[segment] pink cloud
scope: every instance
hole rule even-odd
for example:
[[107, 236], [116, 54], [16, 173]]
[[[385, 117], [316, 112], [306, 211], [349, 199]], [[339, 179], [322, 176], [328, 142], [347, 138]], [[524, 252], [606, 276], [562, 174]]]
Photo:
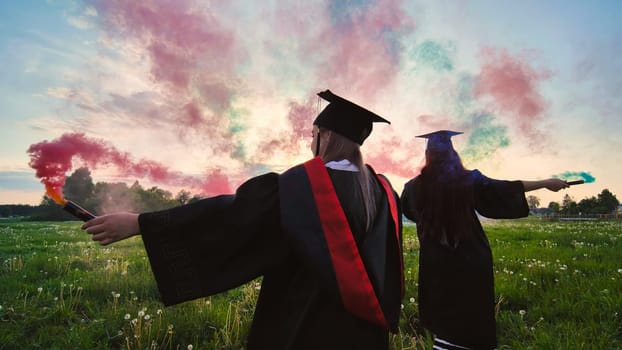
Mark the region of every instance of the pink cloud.
[[[423, 148], [414, 138], [406, 141], [396, 137], [380, 141], [380, 145], [372, 151], [364, 151], [364, 155], [365, 161], [371, 165], [378, 173], [391, 174], [407, 178], [415, 177], [420, 171], [420, 166], [414, 165], [420, 163], [423, 156], [423, 151], [419, 152], [417, 150], [423, 150]], [[406, 150], [406, 159], [396, 158], [396, 151], [403, 151]]]
[[407, 16], [402, 8], [403, 0], [380, 1], [371, 4], [362, 11], [352, 12], [350, 20], [346, 23], [332, 23], [322, 35], [315, 49], [326, 53], [326, 62], [318, 69], [319, 81], [331, 82], [331, 86], [339, 89], [356, 91], [362, 98], [367, 99], [377, 96], [380, 91], [391, 83], [399, 71], [400, 63], [398, 38], [405, 33], [412, 31], [415, 27], [411, 18]]
[[485, 96], [491, 97], [495, 107], [503, 114], [512, 117], [521, 133], [530, 138], [532, 142], [539, 143], [543, 135], [538, 129], [538, 123], [543, 119], [546, 106], [546, 102], [539, 90], [539, 85], [542, 81], [550, 78], [551, 74], [549, 70], [537, 70], [530, 65], [525, 58], [513, 57], [505, 49], [485, 48], [481, 51], [482, 65], [474, 90], [475, 96], [480, 98]]
[[95, 5], [103, 20], [104, 28], [118, 39], [132, 43], [143, 48], [150, 58], [150, 71], [153, 82], [161, 88], [165, 103], [161, 108], [172, 111], [170, 121], [174, 127], [181, 129], [191, 128], [200, 133], [210, 132], [211, 137], [218, 136], [222, 138], [215, 142], [221, 145], [231, 141], [231, 135], [227, 133], [227, 112], [237, 91], [233, 86], [237, 83], [236, 66], [246, 58], [246, 54], [237, 46], [234, 33], [204, 6], [189, 0], [159, 0], [143, 1], [97, 0]]
[[104, 166], [113, 166], [121, 176], [135, 176], [141, 178], [147, 178], [152, 181], [172, 185], [188, 187], [209, 194], [230, 193], [229, 180], [218, 171], [209, 171], [204, 178], [200, 178], [184, 175], [179, 172], [173, 171], [163, 164], [148, 159], [134, 160], [129, 153], [120, 151], [103, 140], [90, 138], [80, 133], [64, 134], [59, 138], [51, 141], [44, 141], [30, 146], [28, 150], [31, 159], [29, 165], [36, 171], [36, 175], [51, 193], [60, 193], [65, 181], [66, 173], [73, 169], [73, 161], [80, 162], [92, 169]]
[[278, 152], [283, 152], [286, 154], [293, 155], [299, 152], [301, 142], [307, 141], [310, 143], [311, 137], [312, 123], [317, 113], [314, 101], [317, 101], [317, 96], [313, 95], [312, 97], [308, 98], [306, 102], [302, 103], [295, 101], [290, 101], [287, 119], [290, 124], [291, 132], [286, 132], [281, 134], [277, 137], [261, 142], [258, 148], [261, 159], [266, 159]]
[[[315, 77], [317, 86], [325, 86], [336, 92], [352, 91], [355, 95], [364, 99], [373, 99], [382, 93], [382, 89], [388, 87], [398, 73], [400, 66], [400, 38], [415, 30], [414, 22], [403, 9], [404, 0], [383, 0], [362, 5], [351, 2], [335, 2], [323, 8], [312, 4], [296, 3], [279, 6], [272, 17], [275, 34], [267, 45], [280, 53], [285, 51], [310, 68], [310, 76]], [[305, 13], [305, 16], [291, 16], [291, 13]]]

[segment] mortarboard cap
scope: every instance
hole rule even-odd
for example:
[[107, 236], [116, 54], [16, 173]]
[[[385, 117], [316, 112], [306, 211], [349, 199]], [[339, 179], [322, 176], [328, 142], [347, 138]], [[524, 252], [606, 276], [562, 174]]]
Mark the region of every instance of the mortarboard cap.
[[425, 138], [428, 140], [427, 145], [427, 149], [439, 151], [445, 151], [451, 149], [453, 149], [453, 145], [451, 141], [451, 137], [457, 135], [461, 134], [464, 132], [459, 132], [447, 130], [440, 130], [430, 133], [416, 136], [416, 137]]
[[372, 130], [374, 122], [384, 122], [390, 124], [389, 121], [366, 109], [333, 93], [329, 89], [318, 93], [318, 96], [330, 103], [320, 112], [312, 124], [334, 131], [360, 145], [362, 145], [364, 140], [369, 136]]

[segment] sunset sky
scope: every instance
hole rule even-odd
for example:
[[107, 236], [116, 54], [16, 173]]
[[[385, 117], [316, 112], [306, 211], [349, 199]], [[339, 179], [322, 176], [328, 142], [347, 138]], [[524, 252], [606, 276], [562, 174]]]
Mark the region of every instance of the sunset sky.
[[535, 191], [543, 207], [569, 193], [576, 201], [596, 195], [606, 188], [622, 199], [622, 1], [410, 1], [388, 0], [311, 1], [105, 0], [95, 1], [32, 0], [0, 3], [0, 204], [39, 204], [45, 190], [33, 168], [52, 167], [57, 170], [55, 182], [84, 164], [90, 167], [94, 181], [121, 181], [165, 188], [174, 193], [183, 188], [206, 195], [230, 192], [249, 177], [270, 171], [280, 172], [310, 157], [311, 122], [322, 106], [315, 94], [325, 88], [368, 108], [390, 120], [392, 125], [377, 125], [362, 148], [366, 159], [378, 172], [386, 174], [398, 192], [421, 168], [425, 141], [414, 136], [442, 128], [465, 132], [453, 141], [465, 164], [493, 178], [534, 180], [557, 176], [590, 182], [558, 193]]

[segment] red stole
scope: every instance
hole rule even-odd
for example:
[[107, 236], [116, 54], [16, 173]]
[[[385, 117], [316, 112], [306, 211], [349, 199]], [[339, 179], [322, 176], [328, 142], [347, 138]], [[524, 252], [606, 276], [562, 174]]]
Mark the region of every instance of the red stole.
[[[303, 164], [308, 175], [322, 226], [324, 235], [333, 265], [342, 301], [347, 311], [361, 318], [389, 329], [389, 327], [360, 255], [344, 212], [340, 204], [329, 175], [324, 164], [318, 156]], [[390, 185], [382, 177], [377, 176], [387, 196], [394, 225], [397, 242], [400, 242], [399, 228], [397, 214], [397, 205]], [[403, 293], [403, 272], [401, 271], [402, 289]], [[400, 269], [404, 269], [400, 263]]]

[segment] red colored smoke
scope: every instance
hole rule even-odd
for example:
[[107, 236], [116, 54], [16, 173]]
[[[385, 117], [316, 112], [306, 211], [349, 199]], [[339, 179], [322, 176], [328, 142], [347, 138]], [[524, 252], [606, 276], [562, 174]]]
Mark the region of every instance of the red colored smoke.
[[80, 160], [83, 164], [92, 169], [102, 166], [114, 166], [121, 176], [145, 178], [155, 182], [192, 188], [206, 194], [230, 193], [229, 179], [217, 170], [210, 173], [203, 179], [187, 176], [171, 170], [165, 165], [149, 160], [141, 160], [135, 161], [129, 153], [121, 152], [111, 145], [102, 140], [92, 139], [80, 133], [63, 134], [60, 138], [50, 141], [44, 141], [30, 146], [28, 150], [31, 159], [29, 165], [36, 171], [36, 175], [46, 187], [50, 196], [62, 196], [61, 192], [67, 172], [73, 168], [73, 160]]
[[482, 50], [483, 62], [477, 85], [474, 90], [475, 96], [490, 96], [497, 107], [504, 113], [516, 119], [519, 130], [526, 136], [536, 141], [541, 137], [541, 133], [537, 128], [537, 122], [542, 119], [545, 108], [545, 101], [538, 89], [539, 82], [549, 78], [551, 73], [547, 71], [538, 71], [529, 65], [525, 59], [510, 56], [506, 50], [487, 48]]

